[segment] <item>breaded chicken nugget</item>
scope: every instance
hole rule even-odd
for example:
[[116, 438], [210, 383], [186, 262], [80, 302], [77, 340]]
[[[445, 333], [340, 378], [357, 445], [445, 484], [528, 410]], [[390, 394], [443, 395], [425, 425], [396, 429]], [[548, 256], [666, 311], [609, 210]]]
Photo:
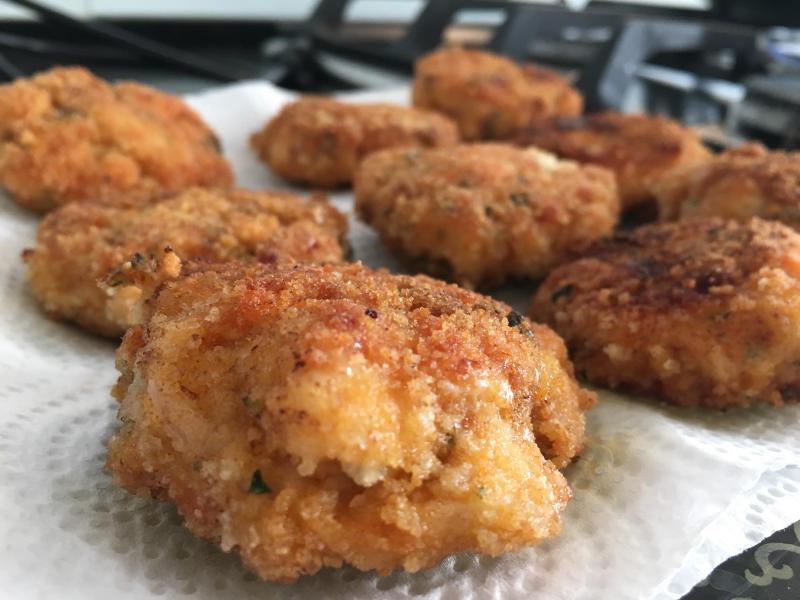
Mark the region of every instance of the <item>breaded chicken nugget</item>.
[[563, 465], [579, 450], [583, 437], [583, 412], [595, 399], [575, 382], [562, 340], [546, 327], [533, 324], [500, 302], [426, 277], [399, 276], [354, 265], [303, 265], [272, 268], [234, 264], [184, 269], [178, 279], [163, 284], [146, 306], [143, 324], [128, 331], [117, 356], [121, 375], [114, 392], [120, 403], [121, 429], [110, 440], [107, 464], [117, 483], [134, 492], [173, 500], [192, 531], [240, 554], [246, 564], [264, 579], [286, 581], [343, 563], [385, 574], [398, 567], [414, 571], [437, 564], [447, 554], [467, 550], [498, 555], [556, 535], [571, 490], [555, 465]]
[[92, 200], [118, 204], [132, 204], [192, 186], [228, 186], [233, 182], [231, 169], [221, 154], [217, 139], [195, 112], [180, 99], [129, 81], [111, 86], [81, 67], [53, 69], [0, 87], [0, 183], [19, 204], [42, 213], [71, 201]]
[[554, 119], [547, 123], [520, 131], [515, 141], [522, 146], [533, 145], [554, 153], [561, 157], [607, 167], [616, 173], [623, 209], [654, 201], [650, 187], [676, 169], [707, 160], [711, 155], [695, 132], [661, 116], [605, 112], [571, 119]]
[[800, 228], [800, 153], [769, 151], [760, 144], [746, 144], [723, 153], [705, 162], [681, 170], [655, 185], [652, 191], [658, 200], [661, 220], [672, 220], [682, 218], [717, 216], [744, 222], [754, 216], [781, 221], [796, 229]]
[[466, 141], [511, 139], [519, 129], [533, 125], [554, 116], [573, 116], [581, 113], [583, 105], [582, 96], [554, 71], [532, 64], [518, 65], [504, 57], [487, 52], [458, 48], [444, 48], [424, 56], [416, 62], [412, 93], [413, 105], [438, 111], [454, 119], [458, 124], [462, 136]]
[[540, 277], [572, 252], [585, 249], [591, 242], [610, 234], [618, 219], [619, 203], [613, 174], [605, 169], [559, 160], [552, 155], [532, 148], [525, 150], [503, 144], [474, 144], [439, 150], [389, 150], [370, 156], [358, 171], [354, 184], [356, 211], [363, 221], [377, 228], [386, 244], [415, 268], [472, 287], [489, 287], [514, 277]]
[[599, 245], [582, 259], [554, 270], [535, 294], [531, 315], [552, 325], [565, 338], [578, 371], [595, 383], [658, 397], [670, 403], [685, 406], [697, 405], [720, 408], [766, 402], [776, 405], [800, 398], [800, 235], [784, 225], [755, 218], [743, 224], [719, 219], [694, 220], [646, 226]]
[[214, 190], [195, 188], [164, 201], [135, 209], [102, 206], [91, 203], [72, 203], [48, 214], [39, 226], [36, 249], [25, 251], [29, 282], [34, 295], [50, 316], [75, 322], [87, 329], [108, 336], [121, 336], [128, 324], [124, 316], [128, 305], [138, 299], [137, 288], [120, 289], [113, 304], [97, 281], [135, 255], [126, 268], [142, 267], [150, 254], [156, 254], [169, 245], [182, 257], [210, 261], [238, 260], [272, 262], [290, 260], [339, 262], [343, 257], [341, 244], [346, 232], [346, 218], [326, 202], [317, 200], [307, 202], [286, 193]]
[[324, 97], [304, 97], [286, 106], [258, 132], [251, 137], [251, 145], [262, 161], [280, 176], [290, 181], [326, 188], [350, 183], [357, 165], [367, 155], [378, 150], [402, 146], [423, 147], [443, 147], [455, 145], [458, 141], [457, 127], [450, 120], [433, 112], [388, 104], [365, 104], [347, 103]]

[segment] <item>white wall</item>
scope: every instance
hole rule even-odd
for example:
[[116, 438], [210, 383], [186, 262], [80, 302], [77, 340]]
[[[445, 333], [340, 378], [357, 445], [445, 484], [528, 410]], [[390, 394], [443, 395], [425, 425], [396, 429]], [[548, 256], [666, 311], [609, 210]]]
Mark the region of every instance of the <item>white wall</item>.
[[[301, 20], [307, 17], [316, 5], [318, 0], [99, 0], [41, 0], [41, 2], [80, 17], [116, 17], [161, 18], [190, 17], [200, 19], [260, 19]], [[411, 19], [419, 9], [422, 0], [353, 0], [347, 17], [355, 20], [394, 21], [406, 21]], [[711, 0], [616, 0], [622, 3], [632, 3], [675, 6], [685, 8], [706, 8]], [[0, 19], [11, 18], [31, 18], [28, 12], [0, 2]], [[585, 5], [587, 0], [567, 0], [570, 5]], [[532, 2], [552, 4], [557, 0], [526, 0]]]

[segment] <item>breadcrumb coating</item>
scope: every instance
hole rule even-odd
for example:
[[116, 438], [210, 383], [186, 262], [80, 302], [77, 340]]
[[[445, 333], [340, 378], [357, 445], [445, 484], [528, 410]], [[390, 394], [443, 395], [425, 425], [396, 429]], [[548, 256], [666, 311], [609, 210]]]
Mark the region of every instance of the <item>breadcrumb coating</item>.
[[760, 144], [750, 143], [724, 152], [705, 162], [682, 169], [661, 181], [652, 190], [658, 200], [660, 219], [667, 220], [716, 216], [744, 222], [754, 216], [781, 221], [796, 229], [800, 228], [800, 152], [770, 151]]
[[360, 161], [370, 153], [387, 148], [402, 147], [443, 147], [458, 144], [457, 126], [448, 119], [433, 112], [388, 104], [369, 104], [347, 103], [324, 97], [304, 97], [287, 105], [258, 132], [251, 137], [251, 145], [262, 161], [280, 176], [290, 181], [325, 188], [349, 184]]
[[508, 59], [488, 52], [459, 48], [444, 48], [424, 56], [416, 62], [412, 91], [413, 105], [437, 111], [456, 121], [462, 136], [467, 141], [512, 139], [519, 129], [531, 126], [552, 117], [580, 115], [583, 107], [582, 96], [568, 82], [554, 71], [532, 64], [519, 65]]
[[533, 324], [500, 302], [426, 277], [399, 276], [354, 265], [304, 265], [271, 267], [233, 263], [225, 265], [187, 265], [177, 279], [162, 284], [146, 305], [142, 324], [129, 330], [116, 357], [121, 376], [113, 394], [120, 400], [121, 429], [110, 439], [107, 464], [116, 482], [134, 493], [172, 500], [193, 532], [240, 554], [245, 563], [264, 579], [286, 581], [343, 563], [385, 574], [399, 567], [413, 572], [436, 564], [447, 554], [467, 550], [498, 555], [556, 535], [571, 491], [556, 466], [565, 464], [581, 449], [585, 411], [596, 399], [577, 385], [562, 341], [547, 327]]
[[703, 162], [712, 156], [695, 132], [670, 119], [654, 115], [603, 112], [575, 118], [555, 119], [541, 125], [521, 130], [516, 138], [518, 144], [524, 146], [533, 145], [565, 158], [610, 168], [616, 175], [623, 209], [655, 201], [650, 187], [676, 169]]
[[581, 259], [554, 270], [535, 294], [531, 315], [552, 325], [566, 340], [577, 370], [593, 383], [654, 396], [676, 405], [721, 408], [765, 402], [775, 405], [800, 399], [800, 234], [780, 223], [753, 219], [744, 224], [715, 218], [649, 225], [597, 245]]
[[0, 183], [20, 205], [39, 212], [45, 212], [72, 201], [99, 201], [114, 204], [136, 204], [193, 186], [230, 186], [233, 180], [231, 168], [221, 154], [218, 140], [196, 113], [178, 98], [130, 81], [110, 85], [81, 67], [60, 67], [0, 86]]
[[377, 228], [386, 244], [414, 268], [472, 287], [491, 287], [511, 278], [542, 276], [572, 253], [583, 250], [591, 243], [611, 233], [618, 220], [619, 203], [613, 174], [605, 169], [559, 160], [552, 155], [532, 148], [525, 150], [503, 144], [474, 144], [439, 150], [391, 150], [378, 153], [365, 160], [357, 174], [354, 185], [356, 212], [363, 221]]
[[[28, 279], [34, 295], [47, 313], [56, 318], [72, 321], [89, 330], [111, 337], [119, 337], [129, 325], [126, 315], [138, 297], [137, 288], [122, 286], [112, 299], [97, 282], [124, 263], [124, 269], [143, 268], [149, 256], [159, 254], [168, 245], [183, 258], [212, 262], [238, 260], [274, 263], [288, 260], [334, 262], [344, 260], [342, 247], [347, 229], [345, 217], [323, 199], [304, 200], [286, 193], [239, 190], [226, 191], [195, 188], [158, 203], [134, 209], [119, 208], [86, 203], [72, 203], [48, 214], [39, 225], [36, 248], [23, 254], [28, 266]], [[110, 285], [120, 285], [116, 279]]]

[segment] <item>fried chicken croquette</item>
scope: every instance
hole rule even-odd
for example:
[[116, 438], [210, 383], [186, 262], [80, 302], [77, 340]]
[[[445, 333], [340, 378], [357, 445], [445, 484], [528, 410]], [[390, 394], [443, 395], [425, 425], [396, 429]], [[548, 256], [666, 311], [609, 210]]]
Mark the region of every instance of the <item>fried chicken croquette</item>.
[[660, 116], [640, 114], [624, 114], [613, 112], [605, 112], [574, 118], [554, 119], [544, 124], [521, 130], [516, 138], [518, 144], [524, 146], [533, 145], [565, 158], [606, 167], [616, 174], [623, 209], [655, 201], [650, 187], [677, 169], [707, 160], [712, 155], [694, 131], [683, 127], [678, 123]]
[[398, 147], [443, 147], [458, 144], [458, 132], [455, 124], [448, 119], [434, 112], [387, 104], [365, 104], [347, 103], [324, 97], [304, 97], [286, 106], [258, 132], [251, 137], [251, 145], [262, 161], [280, 176], [290, 181], [326, 188], [349, 184], [360, 161], [369, 154], [382, 149]]
[[164, 201], [135, 209], [116, 208], [88, 203], [72, 203], [48, 214], [39, 226], [36, 248], [23, 253], [28, 266], [28, 278], [33, 294], [50, 316], [75, 322], [84, 328], [108, 336], [119, 337], [128, 326], [125, 317], [129, 304], [138, 300], [136, 287], [119, 289], [112, 303], [98, 281], [123, 264], [129, 269], [143, 266], [150, 254], [157, 254], [168, 245], [182, 257], [208, 261], [243, 260], [247, 261], [280, 262], [288, 260], [338, 262], [343, 259], [342, 243], [346, 232], [346, 218], [323, 200], [304, 201], [287, 193], [238, 190], [228, 191], [194, 188]]
[[765, 402], [777, 405], [800, 398], [800, 234], [779, 223], [754, 219], [742, 224], [715, 218], [649, 225], [599, 244], [582, 259], [554, 270], [535, 294], [531, 315], [553, 326], [566, 340], [578, 372], [583, 372], [589, 382], [653, 396], [677, 405], [721, 408]]
[[580, 115], [583, 107], [582, 97], [566, 80], [553, 71], [533, 64], [519, 65], [508, 59], [488, 52], [458, 48], [445, 48], [424, 56], [416, 62], [412, 93], [413, 105], [420, 107], [435, 110], [456, 120], [462, 136], [467, 141], [512, 139], [519, 129], [530, 126], [552, 117]]
[[781, 221], [796, 229], [800, 228], [800, 152], [769, 151], [760, 144], [750, 143], [724, 152], [710, 160], [681, 170], [661, 181], [652, 190], [659, 203], [659, 215], [662, 220], [669, 220], [715, 216], [745, 222], [754, 216]]
[[115, 204], [135, 204], [193, 186], [230, 186], [233, 172], [221, 154], [218, 140], [196, 113], [180, 99], [139, 84], [126, 82], [110, 85], [82, 67], [57, 68], [0, 86], [0, 183], [20, 205], [39, 212], [45, 212], [72, 201], [99, 201]]
[[619, 203], [613, 174], [605, 169], [559, 160], [552, 155], [532, 148], [525, 150], [503, 144], [474, 144], [439, 150], [391, 150], [376, 154], [365, 160], [357, 174], [354, 186], [356, 212], [363, 221], [377, 228], [386, 244], [414, 268], [472, 287], [490, 287], [514, 277], [540, 277], [570, 254], [611, 233], [618, 219]]
[[399, 567], [413, 572], [436, 564], [447, 554], [470, 550], [497, 556], [558, 534], [562, 512], [572, 493], [556, 466], [566, 464], [582, 445], [585, 411], [595, 398], [577, 385], [562, 340], [545, 326], [533, 324], [500, 302], [429, 278], [394, 275], [355, 264], [276, 267], [235, 263], [202, 267], [185, 266], [177, 279], [162, 284], [146, 305], [142, 323], [128, 331], [116, 357], [121, 374], [114, 393], [120, 402], [121, 429], [110, 439], [107, 464], [116, 482], [134, 493], [172, 500], [193, 532], [241, 555], [245, 563], [264, 579], [286, 581], [343, 563], [385, 574]]

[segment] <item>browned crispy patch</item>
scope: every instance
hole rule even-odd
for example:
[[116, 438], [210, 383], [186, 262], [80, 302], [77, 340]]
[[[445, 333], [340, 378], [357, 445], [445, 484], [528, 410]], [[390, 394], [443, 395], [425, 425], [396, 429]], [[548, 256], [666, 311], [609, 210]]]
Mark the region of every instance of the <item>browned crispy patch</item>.
[[438, 50], [423, 57], [416, 63], [412, 95], [414, 105], [443, 113], [456, 121], [464, 140], [509, 140], [521, 128], [533, 125], [551, 117], [577, 115], [582, 111], [582, 97], [557, 73], [536, 65], [518, 65], [504, 57], [486, 52], [459, 48], [448, 48]]
[[36, 249], [24, 252], [31, 289], [45, 310], [54, 317], [76, 322], [86, 329], [112, 337], [120, 336], [127, 326], [130, 307], [140, 298], [137, 290], [112, 277], [107, 284], [115, 288], [113, 303], [109, 297], [109, 290], [100, 287], [97, 282], [125, 263], [131, 268], [143, 267], [151, 256], [159, 256], [167, 246], [182, 258], [212, 262], [232, 260], [257, 261], [271, 264], [287, 261], [342, 261], [342, 245], [346, 231], [346, 218], [323, 200], [317, 199], [307, 202], [289, 194], [277, 192], [227, 191], [195, 188], [161, 202], [133, 209], [118, 208], [87, 203], [72, 203], [48, 214], [39, 226]]
[[144, 323], [128, 331], [116, 357], [121, 376], [114, 392], [120, 403], [121, 428], [109, 442], [108, 466], [117, 482], [133, 492], [173, 500], [191, 530], [234, 551], [263, 578], [285, 581], [345, 563], [386, 574], [397, 567], [413, 571], [432, 566], [450, 553], [470, 550], [496, 555], [557, 535], [570, 490], [556, 467], [566, 465], [583, 445], [584, 411], [594, 403], [594, 395], [581, 389], [574, 379], [562, 340], [545, 326], [536, 325], [492, 299], [424, 277], [399, 276], [354, 265], [326, 266], [201, 265], [186, 264], [176, 279], [164, 281], [144, 307]]
[[20, 205], [43, 213], [71, 201], [92, 201], [118, 205], [135, 205], [193, 186], [229, 186], [233, 180], [231, 169], [219, 151], [219, 142], [197, 114], [180, 99], [139, 84], [126, 82], [110, 85], [81, 67], [57, 68], [0, 86], [0, 183]]
[[794, 399], [790, 389], [800, 378], [800, 336], [796, 335], [800, 311], [800, 235], [778, 223], [754, 219], [742, 224], [718, 219], [700, 219], [677, 223], [646, 226], [597, 245], [582, 258], [553, 271], [535, 295], [531, 314], [554, 327], [566, 340], [578, 370], [592, 382], [656, 396], [678, 405], [701, 405], [718, 408], [762, 402], [777, 404]]
[[515, 277], [541, 277], [554, 265], [611, 232], [617, 221], [619, 204], [613, 175], [605, 169], [559, 160], [553, 156], [533, 149], [525, 150], [503, 144], [474, 144], [439, 150], [392, 150], [378, 153], [365, 160], [358, 172], [354, 184], [356, 211], [362, 220], [377, 228], [386, 244], [409, 263], [410, 267], [469, 286], [489, 287]]
[[559, 118], [518, 132], [515, 143], [525, 146], [533, 145], [569, 159], [604, 166], [616, 173], [623, 209], [653, 200], [651, 186], [675, 169], [707, 160], [711, 155], [694, 132], [673, 121], [660, 116], [606, 112], [574, 118]]
[[800, 226], [800, 153], [794, 152], [769, 151], [760, 144], [746, 144], [722, 153], [710, 160], [678, 170], [652, 187], [658, 201], [661, 220], [717, 216], [744, 222], [754, 216], [781, 221], [796, 229]]
[[349, 183], [358, 164], [367, 155], [378, 150], [396, 147], [439, 147], [455, 145], [458, 141], [458, 133], [455, 125], [443, 116], [427, 111], [387, 104], [367, 104], [347, 103], [323, 97], [304, 97], [286, 106], [258, 132], [251, 137], [251, 145], [262, 161], [281, 176], [291, 181], [322, 187], [331, 187]]

